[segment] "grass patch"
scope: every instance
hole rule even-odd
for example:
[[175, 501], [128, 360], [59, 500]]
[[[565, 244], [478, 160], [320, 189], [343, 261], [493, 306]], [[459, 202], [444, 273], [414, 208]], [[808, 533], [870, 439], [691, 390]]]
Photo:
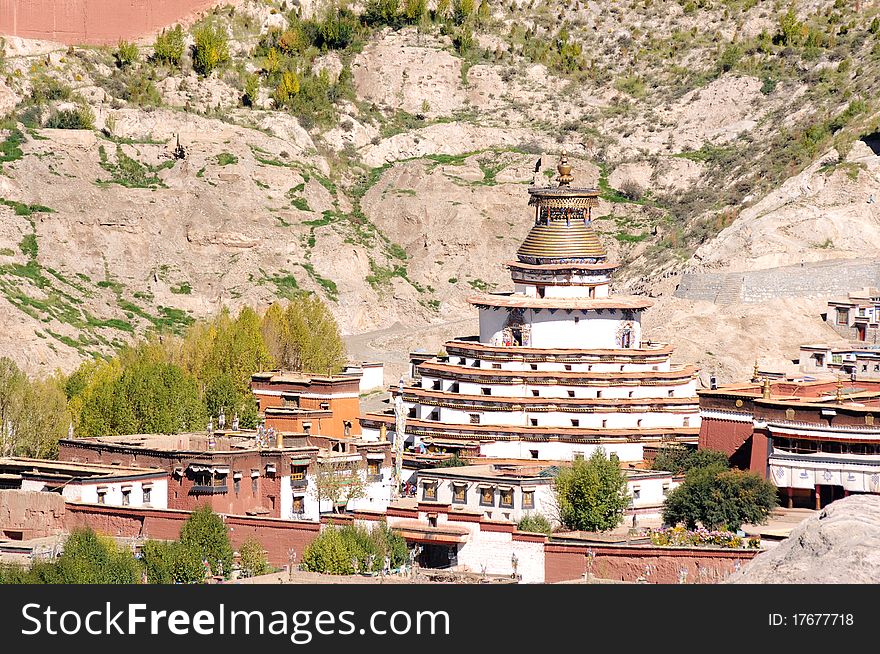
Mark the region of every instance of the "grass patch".
[[238, 158], [233, 154], [226, 152], [218, 154], [216, 158], [218, 165], [222, 166], [231, 165], [238, 163]]
[[180, 285], [171, 287], [170, 290], [173, 294], [184, 295], [190, 295], [192, 292], [192, 288], [188, 282], [182, 282]]

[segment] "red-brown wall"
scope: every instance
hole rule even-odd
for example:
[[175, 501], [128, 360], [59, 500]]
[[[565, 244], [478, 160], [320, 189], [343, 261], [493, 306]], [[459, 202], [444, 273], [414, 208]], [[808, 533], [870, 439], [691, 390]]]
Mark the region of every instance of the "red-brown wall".
[[587, 552], [591, 550], [594, 555], [591, 572], [593, 576], [599, 578], [633, 582], [645, 575], [646, 566], [650, 566], [647, 578], [648, 583], [669, 584], [679, 583], [681, 569], [688, 569], [686, 583], [717, 583], [735, 571], [737, 563], [744, 565], [757, 554], [757, 550], [729, 550], [698, 548], [665, 548], [650, 546], [624, 546], [589, 543], [566, 544], [553, 542], [545, 544], [545, 575], [547, 583], [581, 579], [587, 570]]
[[0, 0], [0, 33], [20, 37], [56, 41], [68, 44], [100, 45], [115, 44], [121, 39], [132, 40], [152, 33], [220, 3], [216, 0]]

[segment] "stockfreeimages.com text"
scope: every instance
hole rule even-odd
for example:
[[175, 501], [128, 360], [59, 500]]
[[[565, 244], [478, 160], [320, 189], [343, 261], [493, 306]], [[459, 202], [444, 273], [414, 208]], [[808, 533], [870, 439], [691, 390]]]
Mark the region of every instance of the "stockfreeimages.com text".
[[290, 613], [278, 610], [269, 612], [260, 611], [227, 610], [224, 604], [219, 604], [215, 610], [182, 611], [150, 610], [145, 603], [126, 604], [122, 609], [113, 608], [108, 601], [103, 609], [84, 612], [72, 610], [56, 611], [49, 605], [45, 606], [34, 603], [25, 604], [21, 609], [25, 624], [22, 635], [73, 635], [83, 633], [91, 635], [128, 635], [170, 633], [176, 635], [248, 635], [265, 634], [289, 637], [293, 644], [308, 644], [315, 636], [350, 635], [450, 635], [450, 619], [447, 611], [376, 611], [369, 613], [367, 620], [357, 620], [355, 611], [321, 611], [299, 610]]

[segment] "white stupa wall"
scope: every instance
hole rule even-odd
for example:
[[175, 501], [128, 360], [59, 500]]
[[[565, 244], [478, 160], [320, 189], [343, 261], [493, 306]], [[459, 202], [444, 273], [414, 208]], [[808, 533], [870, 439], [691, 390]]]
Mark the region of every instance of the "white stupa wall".
[[[537, 348], [580, 348], [607, 349], [620, 348], [620, 332], [626, 323], [631, 325], [630, 348], [639, 348], [641, 343], [640, 313], [635, 311], [633, 319], [625, 319], [622, 310], [603, 310], [601, 314], [596, 311], [584, 312], [577, 310], [571, 312], [561, 309], [552, 312], [548, 309], [525, 309], [523, 313], [523, 323], [530, 326], [530, 339], [526, 346]], [[508, 321], [508, 309], [480, 308], [480, 341], [485, 344], [500, 346], [504, 341], [504, 329]]]
[[[575, 398], [606, 399], [682, 397], [696, 397], [696, 380], [692, 379], [684, 383], [676, 384], [616, 386], [566, 386], [562, 380], [558, 385], [522, 384], [496, 384], [459, 381], [458, 395], [495, 396], [509, 398], [533, 397], [562, 398], [569, 397], [569, 391], [573, 392]], [[436, 378], [422, 377], [422, 388], [431, 389], [435, 384]], [[449, 391], [455, 381], [444, 378], [441, 382], [442, 390]], [[483, 389], [488, 389], [489, 393], [484, 393]], [[537, 390], [537, 397], [532, 393]]]

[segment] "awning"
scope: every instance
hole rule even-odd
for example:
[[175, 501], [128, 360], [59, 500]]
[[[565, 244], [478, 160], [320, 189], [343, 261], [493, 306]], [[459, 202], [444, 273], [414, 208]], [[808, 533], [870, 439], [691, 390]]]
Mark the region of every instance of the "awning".
[[261, 475], [260, 474], [259, 470], [253, 469], [251, 471], [251, 478], [257, 478]]
[[447, 544], [451, 545], [464, 543], [468, 541], [469, 532], [466, 528], [451, 526], [433, 527], [417, 520], [402, 520], [390, 526], [392, 530], [408, 541], [414, 542]]
[[242, 472], [234, 472], [233, 474], [233, 478], [234, 480], [238, 480], [242, 478]]
[[503, 485], [498, 487], [498, 489], [501, 491], [512, 491], [513, 489], [513, 487], [509, 485]]
[[268, 464], [267, 463], [266, 468], [267, 473], [275, 473], [276, 471], [276, 466], [273, 464]]
[[291, 459], [290, 464], [294, 466], [306, 466], [310, 464], [310, 459]]
[[533, 492], [537, 489], [536, 488], [535, 486], [523, 486], [522, 485], [521, 490], [525, 492]]
[[490, 484], [482, 483], [483, 484], [478, 484], [478, 488], [483, 489], [494, 489], [495, 485], [494, 484]]
[[385, 454], [383, 453], [367, 453], [366, 458], [369, 460], [384, 460], [385, 458]]
[[468, 483], [463, 481], [452, 481], [452, 485], [458, 487], [465, 487], [469, 484]]

